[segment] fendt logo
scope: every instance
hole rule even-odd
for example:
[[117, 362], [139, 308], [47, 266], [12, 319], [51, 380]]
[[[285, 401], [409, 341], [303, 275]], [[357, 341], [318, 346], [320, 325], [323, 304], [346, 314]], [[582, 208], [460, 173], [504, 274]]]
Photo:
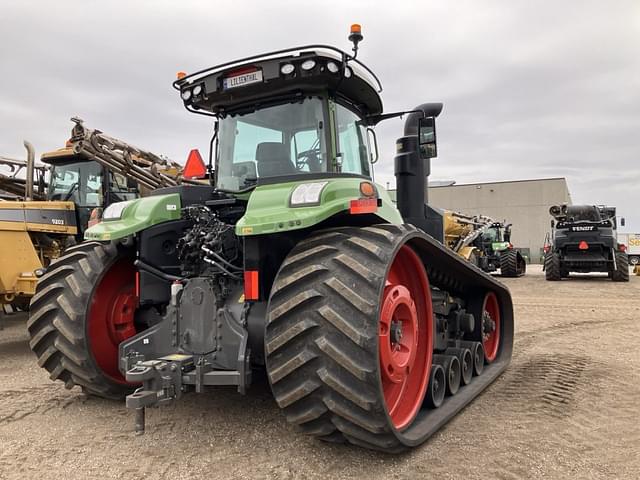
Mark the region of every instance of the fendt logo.
[[593, 226], [574, 226], [573, 228], [572, 226], [572, 231], [581, 231], [579, 232], [586, 231], [593, 231], [595, 227]]

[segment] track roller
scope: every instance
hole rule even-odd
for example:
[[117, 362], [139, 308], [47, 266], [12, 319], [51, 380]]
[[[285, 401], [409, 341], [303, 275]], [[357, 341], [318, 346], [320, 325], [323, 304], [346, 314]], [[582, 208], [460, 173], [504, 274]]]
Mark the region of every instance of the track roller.
[[444, 368], [441, 365], [435, 364], [432, 366], [430, 379], [427, 391], [426, 401], [428, 406], [432, 408], [437, 408], [441, 406], [444, 400], [447, 388], [446, 383], [446, 377]]
[[456, 394], [459, 390], [461, 379], [461, 373], [460, 362], [457, 356], [453, 355], [434, 354], [433, 359], [434, 363], [442, 366], [445, 372], [446, 380], [446, 394], [451, 396]]
[[483, 345], [479, 342], [466, 342], [462, 341], [460, 345], [469, 349], [471, 352], [473, 360], [473, 373], [477, 376], [481, 375], [484, 369], [485, 358]]
[[473, 365], [473, 359], [472, 352], [467, 348], [457, 348], [451, 347], [446, 349], [445, 355], [453, 355], [457, 357], [459, 361], [460, 367], [460, 377], [462, 385], [468, 385], [472, 379], [474, 366]]

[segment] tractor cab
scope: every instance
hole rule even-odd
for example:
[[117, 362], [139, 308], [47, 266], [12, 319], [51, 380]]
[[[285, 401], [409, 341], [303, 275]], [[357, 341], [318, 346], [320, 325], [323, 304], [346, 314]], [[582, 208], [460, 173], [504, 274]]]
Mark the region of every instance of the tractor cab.
[[344, 52], [332, 47], [315, 45], [276, 52], [214, 67], [179, 79], [173, 85], [180, 90], [185, 107], [193, 112], [217, 117], [215, 151], [215, 181], [219, 191], [242, 192], [263, 184], [303, 179], [342, 176], [371, 177], [370, 163], [377, 157], [368, 139], [373, 138], [368, 127], [376, 122], [382, 111], [382, 103], [378, 93], [382, 88], [374, 74], [364, 65]]
[[135, 199], [140, 195], [137, 184], [118, 172], [112, 171], [104, 167], [95, 160], [90, 160], [81, 155], [74, 153], [72, 147], [67, 147], [43, 154], [41, 158], [42, 162], [50, 165], [50, 175], [47, 196], [47, 201], [73, 202], [75, 206], [77, 227], [81, 236], [89, 223], [92, 212], [96, 209], [102, 209], [111, 204], [117, 202]]

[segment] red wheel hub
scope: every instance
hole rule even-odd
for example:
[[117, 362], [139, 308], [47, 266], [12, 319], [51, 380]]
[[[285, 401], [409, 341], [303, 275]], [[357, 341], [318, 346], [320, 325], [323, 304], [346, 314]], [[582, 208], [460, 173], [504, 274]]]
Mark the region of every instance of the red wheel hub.
[[407, 427], [413, 421], [421, 406], [425, 395], [431, 368], [433, 343], [432, 334], [432, 305], [427, 275], [421, 260], [409, 246], [403, 245], [396, 255], [387, 276], [381, 302], [378, 337], [379, 345], [379, 359], [383, 392], [388, 413], [395, 428], [400, 429]]
[[500, 311], [498, 301], [494, 292], [488, 292], [485, 297], [483, 304], [482, 323], [482, 338], [486, 362], [492, 362], [496, 357], [498, 352], [500, 339]]
[[103, 373], [118, 383], [127, 383], [118, 368], [118, 347], [121, 342], [136, 334], [134, 322], [134, 315], [137, 307], [138, 299], [135, 294], [135, 269], [129, 259], [122, 259], [115, 262], [104, 275], [95, 288], [89, 309], [87, 321], [87, 331], [90, 348], [96, 363]]

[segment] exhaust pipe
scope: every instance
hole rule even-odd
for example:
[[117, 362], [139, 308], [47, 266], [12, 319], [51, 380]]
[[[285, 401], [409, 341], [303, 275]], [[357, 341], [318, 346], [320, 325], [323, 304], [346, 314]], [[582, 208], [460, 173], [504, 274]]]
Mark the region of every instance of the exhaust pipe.
[[24, 145], [27, 151], [26, 179], [25, 188], [25, 200], [29, 201], [33, 200], [34, 179], [35, 161], [35, 150], [32, 144], [28, 141], [24, 140]]

